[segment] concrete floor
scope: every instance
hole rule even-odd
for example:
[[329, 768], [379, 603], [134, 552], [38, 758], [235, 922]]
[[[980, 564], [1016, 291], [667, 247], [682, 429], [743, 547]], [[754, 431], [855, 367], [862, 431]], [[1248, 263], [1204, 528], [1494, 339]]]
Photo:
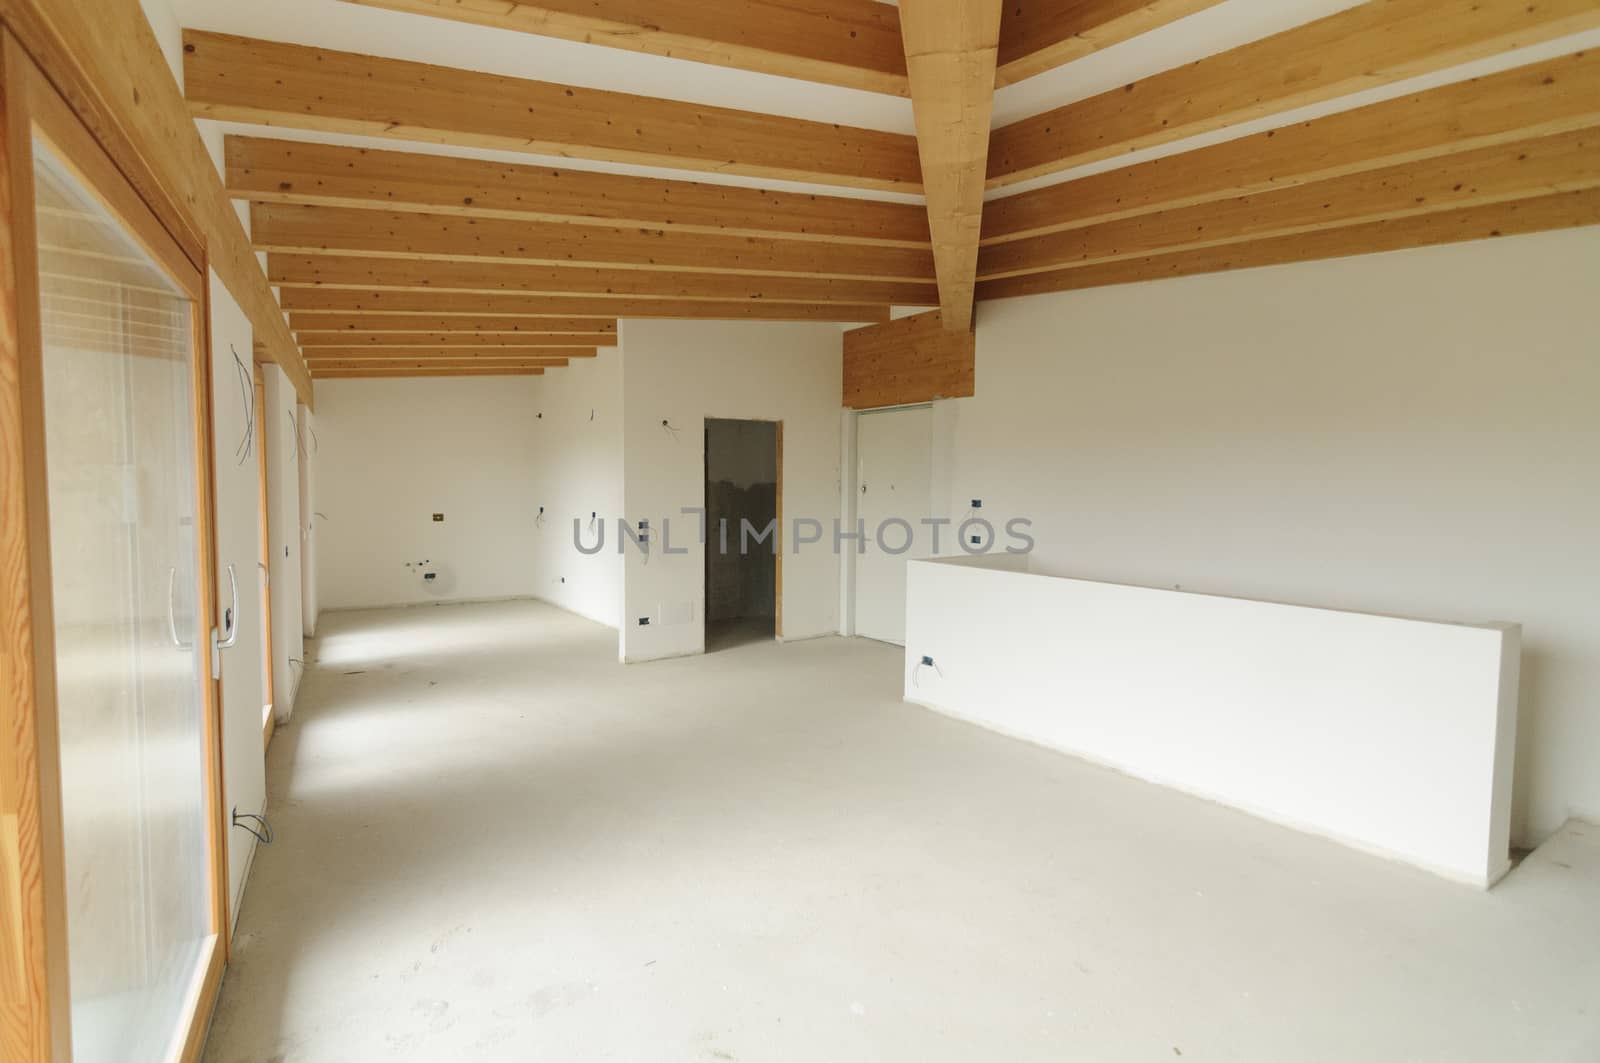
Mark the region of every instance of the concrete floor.
[[612, 632], [537, 603], [503, 603], [328, 615], [293, 723], [279, 732], [268, 758], [275, 845], [258, 851], [206, 1059], [214, 1063], [278, 1061], [791, 1061], [795, 1063], [1037, 1061], [1587, 1061], [1600, 1060], [1600, 829], [1573, 822], [1487, 895], [902, 704], [897, 649], [859, 639], [750, 644], [712, 656], [622, 667]]

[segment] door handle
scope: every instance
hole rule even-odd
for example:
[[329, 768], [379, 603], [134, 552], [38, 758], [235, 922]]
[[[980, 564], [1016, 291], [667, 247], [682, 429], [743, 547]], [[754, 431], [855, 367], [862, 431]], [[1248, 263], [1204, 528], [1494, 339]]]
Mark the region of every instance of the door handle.
[[231, 607], [227, 614], [227, 627], [225, 635], [219, 638], [216, 644], [217, 649], [224, 649], [233, 647], [236, 643], [239, 632], [239, 589], [234, 565], [230, 563], [227, 567], [231, 588]]
[[183, 651], [193, 650], [193, 644], [182, 640], [177, 633], [174, 606], [174, 600], [176, 573], [176, 568], [172, 566], [169, 570], [169, 583], [167, 596], [169, 633], [174, 646]]

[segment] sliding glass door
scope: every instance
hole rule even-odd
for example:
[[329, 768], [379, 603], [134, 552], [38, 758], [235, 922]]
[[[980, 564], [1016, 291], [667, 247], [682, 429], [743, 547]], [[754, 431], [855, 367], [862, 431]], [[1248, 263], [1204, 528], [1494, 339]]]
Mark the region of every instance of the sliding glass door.
[[197, 499], [192, 403], [195, 306], [45, 140], [34, 140], [46, 438], [73, 1043], [76, 1061], [164, 1060], [175, 1056], [187, 999], [199, 977], [211, 931], [205, 875], [207, 859], [202, 667], [211, 632], [198, 588]]
[[17, 404], [24, 414], [22, 455], [30, 546], [36, 669], [49, 680], [35, 687], [32, 722], [37, 725], [44, 924], [55, 957], [48, 962], [50, 1048], [27, 1058], [80, 1063], [161, 1063], [194, 1059], [224, 957], [225, 900], [219, 877], [221, 840], [213, 647], [233, 617], [216, 617], [206, 405], [203, 274], [193, 251], [173, 238], [121, 170], [35, 68], [9, 47], [6, 56], [8, 202], [16, 305]]

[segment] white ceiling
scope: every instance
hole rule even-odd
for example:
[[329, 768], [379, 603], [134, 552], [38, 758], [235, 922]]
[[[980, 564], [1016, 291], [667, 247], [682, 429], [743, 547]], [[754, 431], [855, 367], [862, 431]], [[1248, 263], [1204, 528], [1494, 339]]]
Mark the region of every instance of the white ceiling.
[[[904, 133], [914, 132], [910, 101], [878, 94], [328, 0], [144, 0], [147, 10], [169, 5], [181, 26], [502, 74]], [[1212, 8], [995, 93], [995, 121], [1003, 125], [1357, 5], [1363, 0], [1226, 0]], [[1209, 134], [1006, 188], [1005, 195], [1291, 123], [1547, 57], [1600, 46], [1600, 32], [1593, 32]], [[763, 179], [547, 157], [227, 123], [229, 132], [553, 165], [565, 168], [678, 177], [720, 184], [814, 191], [819, 187]], [[827, 192], [854, 197], [917, 202], [920, 197], [829, 187]]]

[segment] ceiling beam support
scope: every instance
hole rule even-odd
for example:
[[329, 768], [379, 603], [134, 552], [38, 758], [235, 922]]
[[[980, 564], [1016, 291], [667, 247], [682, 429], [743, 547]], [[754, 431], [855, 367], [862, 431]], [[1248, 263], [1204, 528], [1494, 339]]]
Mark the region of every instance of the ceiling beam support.
[[522, 0], [345, 0], [352, 3], [438, 17], [580, 42], [894, 95], [909, 95], [895, 8], [872, 0], [807, 0], [802, 4], [777, 0]]
[[889, 306], [865, 304], [767, 303], [756, 300], [726, 301], [472, 293], [411, 292], [384, 290], [294, 288], [282, 290], [281, 298], [293, 328], [387, 328], [389, 322], [421, 314], [462, 321], [470, 331], [502, 319], [527, 320], [574, 315], [605, 315], [619, 318], [825, 321], [875, 323], [889, 320]]
[[309, 362], [332, 360], [385, 361], [418, 361], [432, 359], [478, 360], [509, 360], [592, 358], [597, 356], [597, 349], [593, 347], [572, 346], [535, 348], [456, 347], [446, 348], [385, 347], [319, 348], [307, 356]]
[[453, 145], [736, 174], [849, 187], [907, 192], [920, 192], [915, 138], [900, 134], [344, 52], [191, 30], [184, 32], [185, 86], [192, 111], [197, 117]]
[[291, 314], [290, 328], [303, 337], [354, 334], [358, 333], [396, 335], [422, 333], [445, 334], [485, 334], [490, 333], [544, 336], [559, 336], [580, 333], [604, 334], [615, 338], [618, 324], [612, 319], [472, 315], [416, 314], [306, 313]]
[[517, 332], [472, 332], [414, 333], [339, 331], [328, 332], [302, 331], [297, 334], [307, 358], [316, 352], [329, 347], [343, 348], [429, 348], [474, 347], [522, 349], [557, 347], [616, 346], [616, 332], [542, 335]]
[[990, 187], [1000, 187], [1144, 148], [1160, 145], [1600, 26], [1600, 5], [1590, 0], [1373, 0], [1273, 36], [996, 129], [992, 138], [988, 171]]
[[982, 300], [1048, 293], [1383, 252], [1600, 224], [1600, 190], [1589, 190], [1332, 229], [1313, 233], [1274, 237], [1253, 242], [1201, 249], [982, 282], [977, 295]]
[[949, 331], [969, 331], [971, 325], [1001, 14], [1001, 0], [904, 0], [900, 13], [937, 279], [942, 327]]
[[332, 288], [426, 292], [470, 292], [549, 296], [575, 295], [717, 301], [758, 300], [815, 304], [830, 302], [877, 305], [938, 306], [937, 288], [931, 283], [750, 276], [746, 275], [530, 265], [325, 255], [289, 255], [273, 253], [268, 256], [268, 272], [271, 282], [284, 288]]
[[318, 370], [314, 375], [316, 379], [364, 379], [502, 376], [537, 376], [545, 373], [545, 367], [535, 368], [407, 368], [343, 369]]
[[1096, 51], [1135, 37], [1214, 5], [1222, 0], [1011, 0], [1005, 6], [999, 42], [999, 63], [996, 73], [996, 87], [1009, 85], [1081, 58]]
[[1592, 129], [1526, 141], [1234, 199], [1175, 209], [982, 248], [979, 276], [987, 280], [1183, 250], [1219, 246], [1532, 198], [1555, 193], [1600, 188], [1600, 130]]
[[258, 203], [251, 206], [252, 238], [257, 250], [307, 254], [329, 253], [458, 261], [487, 260], [508, 263], [782, 276], [927, 281], [934, 277], [934, 258], [928, 250], [599, 226], [345, 208]]
[[1600, 127], [1600, 51], [1571, 55], [1370, 105], [1200, 149], [986, 202], [983, 223], [984, 245], [1096, 225], [1145, 214], [1282, 189], [1402, 164], [1467, 152], [1524, 139]]
[[231, 135], [224, 141], [228, 189], [235, 197], [255, 202], [372, 208], [525, 221], [559, 221], [589, 225], [641, 227], [675, 231], [921, 248], [930, 246], [926, 215], [921, 205], [799, 193], [444, 156]]

